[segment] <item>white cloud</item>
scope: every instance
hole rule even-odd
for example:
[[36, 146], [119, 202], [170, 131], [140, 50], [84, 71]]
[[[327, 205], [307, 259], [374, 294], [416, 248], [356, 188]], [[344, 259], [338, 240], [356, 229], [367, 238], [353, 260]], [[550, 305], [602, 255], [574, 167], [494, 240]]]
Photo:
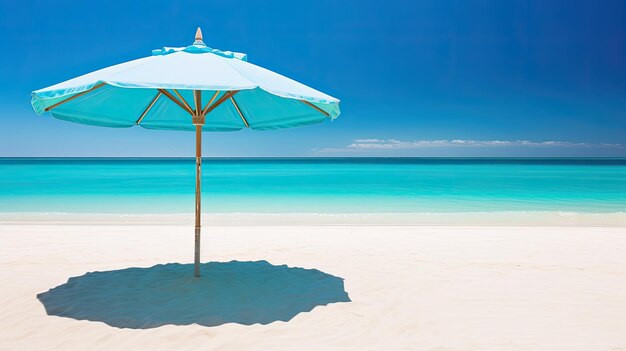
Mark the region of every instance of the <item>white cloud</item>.
[[384, 142], [384, 140], [380, 139], [355, 139], [354, 142], [361, 143], [375, 143]]
[[408, 140], [404, 141], [393, 139], [382, 139], [369, 138], [365, 139], [356, 139], [344, 148], [327, 148], [318, 150], [323, 152], [385, 150], [419, 149], [428, 148], [455, 147], [540, 147], [548, 148], [548, 147], [571, 148], [622, 148], [622, 144], [598, 143], [572, 142], [566, 141], [555, 141], [551, 140], [547, 141], [511, 140], [467, 140], [461, 139], [413, 140]]

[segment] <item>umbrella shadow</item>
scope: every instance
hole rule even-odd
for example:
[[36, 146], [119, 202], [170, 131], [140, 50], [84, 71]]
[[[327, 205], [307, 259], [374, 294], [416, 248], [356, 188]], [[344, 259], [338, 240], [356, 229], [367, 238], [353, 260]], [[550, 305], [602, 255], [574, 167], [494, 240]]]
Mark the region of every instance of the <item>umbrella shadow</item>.
[[344, 287], [343, 279], [317, 270], [272, 265], [266, 261], [243, 262], [233, 261], [229, 262], [210, 262], [201, 265], [201, 278], [192, 277], [193, 265], [172, 263], [158, 265], [148, 268], [130, 268], [112, 271], [94, 272], [70, 278], [68, 282], [37, 295], [49, 315], [65, 317], [81, 320], [100, 321], [117, 328], [149, 329], [165, 325], [182, 325], [197, 324], [210, 327], [230, 323], [237, 323], [245, 325], [266, 324], [276, 321], [288, 321], [300, 313], [310, 311], [317, 306], [323, 306], [331, 303], [351, 301]]

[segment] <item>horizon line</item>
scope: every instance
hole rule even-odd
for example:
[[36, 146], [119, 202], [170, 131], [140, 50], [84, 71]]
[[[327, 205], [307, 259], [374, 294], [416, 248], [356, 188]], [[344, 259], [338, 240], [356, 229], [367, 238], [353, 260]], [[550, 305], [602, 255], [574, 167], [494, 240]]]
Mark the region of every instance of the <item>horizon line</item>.
[[[626, 159], [626, 156], [203, 156], [202, 159]], [[195, 159], [195, 156], [0, 156], [0, 159]]]

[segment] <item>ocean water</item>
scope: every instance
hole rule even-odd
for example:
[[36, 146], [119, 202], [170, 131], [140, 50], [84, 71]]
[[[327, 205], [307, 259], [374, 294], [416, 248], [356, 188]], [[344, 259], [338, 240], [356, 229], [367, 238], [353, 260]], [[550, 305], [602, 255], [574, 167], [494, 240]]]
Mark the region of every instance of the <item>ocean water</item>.
[[[591, 212], [596, 213], [626, 212], [626, 159], [601, 159], [411, 158], [344, 158], [320, 159], [303, 158], [299, 159], [203, 159], [203, 212], [224, 213], [351, 213], [545, 211]], [[194, 213], [194, 158], [176, 159], [64, 159], [0, 158], [0, 212], [155, 213]]]

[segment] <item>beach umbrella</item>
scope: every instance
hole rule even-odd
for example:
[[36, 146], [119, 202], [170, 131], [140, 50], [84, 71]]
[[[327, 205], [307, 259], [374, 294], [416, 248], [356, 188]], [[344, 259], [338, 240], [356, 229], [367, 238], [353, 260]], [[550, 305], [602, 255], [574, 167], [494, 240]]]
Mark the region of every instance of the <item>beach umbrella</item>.
[[195, 219], [195, 276], [199, 276], [201, 223], [201, 148], [202, 132], [236, 131], [245, 128], [257, 130], [270, 130], [311, 125], [336, 118], [340, 113], [339, 100], [286, 77], [248, 62], [245, 54], [215, 49], [205, 45], [199, 27], [192, 45], [185, 47], [164, 47], [153, 51], [151, 56], [108, 67], [43, 89], [32, 92], [32, 106], [37, 114], [49, 113], [58, 119], [84, 124], [107, 127], [126, 127], [139, 126], [150, 129], [195, 131], [196, 145]]

